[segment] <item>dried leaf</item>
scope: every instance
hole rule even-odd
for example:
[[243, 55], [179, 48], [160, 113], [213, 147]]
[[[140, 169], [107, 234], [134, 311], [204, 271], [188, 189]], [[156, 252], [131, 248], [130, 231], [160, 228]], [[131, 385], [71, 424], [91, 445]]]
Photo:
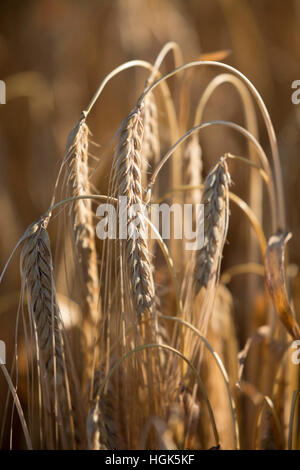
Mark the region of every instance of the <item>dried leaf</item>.
[[232, 51], [228, 49], [224, 49], [226, 50], [220, 50], [209, 53], [207, 53], [201, 54], [200, 59], [200, 60], [215, 61], [222, 61], [229, 57], [232, 53]]
[[268, 338], [270, 334], [270, 330], [269, 326], [265, 325], [263, 325], [255, 331], [253, 335], [247, 340], [245, 345], [243, 349], [239, 352], [238, 357], [239, 364], [238, 379], [238, 385], [240, 385], [245, 365], [246, 360], [248, 356], [248, 354], [253, 345], [258, 344], [262, 342], [267, 338]]
[[284, 255], [285, 246], [291, 237], [291, 233], [286, 233], [278, 232], [278, 233], [270, 237], [267, 248], [265, 258], [265, 277], [268, 290], [278, 314], [283, 324], [294, 339], [300, 339], [300, 329], [291, 306], [289, 303], [286, 288], [285, 278]]

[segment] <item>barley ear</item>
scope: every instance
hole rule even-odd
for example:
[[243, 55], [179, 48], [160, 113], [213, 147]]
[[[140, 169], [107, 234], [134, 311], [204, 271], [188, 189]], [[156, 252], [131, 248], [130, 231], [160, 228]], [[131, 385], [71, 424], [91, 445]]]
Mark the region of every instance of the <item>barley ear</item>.
[[158, 124], [158, 112], [156, 102], [154, 95], [151, 92], [146, 95], [144, 102], [144, 105], [142, 113], [142, 118], [144, 129], [142, 144], [142, 176], [146, 182], [147, 180], [146, 176], [150, 165], [152, 167], [159, 162], [160, 146]]
[[[75, 251], [80, 270], [84, 317], [83, 322], [83, 330], [86, 337], [87, 346], [90, 351], [93, 348], [96, 331], [96, 326], [99, 319], [99, 279], [97, 259], [95, 229], [93, 222], [92, 202], [89, 198], [77, 200], [73, 203], [71, 209], [71, 224]], [[70, 133], [64, 158], [67, 164], [68, 174], [68, 197], [84, 196], [91, 193], [89, 177], [88, 150], [88, 142], [89, 130], [84, 115]]]
[[[145, 314], [153, 313], [155, 295], [154, 291], [153, 270], [147, 243], [147, 226], [144, 215], [144, 210], [142, 180], [141, 169], [142, 171], [142, 158], [141, 154], [143, 134], [143, 125], [141, 115], [141, 109], [137, 107], [128, 117], [121, 126], [119, 139], [116, 151], [116, 163], [115, 167], [117, 184], [117, 193], [118, 197], [127, 197], [127, 238], [125, 241], [125, 253], [127, 264], [128, 276], [130, 280], [134, 305], [140, 319]], [[139, 224], [134, 223], [138, 218]]]
[[38, 353], [42, 366], [44, 389], [48, 389], [50, 399], [52, 403], [52, 410], [57, 418], [59, 414], [64, 424], [63, 433], [67, 433], [69, 438], [74, 433], [73, 422], [71, 415], [71, 407], [69, 383], [66, 365], [66, 354], [62, 330], [63, 328], [60, 312], [57, 300], [53, 272], [53, 265], [49, 238], [46, 228], [48, 220], [43, 220], [29, 227], [27, 231], [20, 258], [21, 277], [24, 288], [27, 292], [28, 311], [36, 332]]
[[222, 157], [206, 178], [201, 202], [204, 206], [204, 234], [203, 247], [196, 253], [195, 276], [195, 280], [196, 294], [203, 287], [207, 287], [210, 280], [218, 276], [221, 262], [222, 252], [226, 237], [228, 228], [229, 208], [229, 191], [230, 177], [226, 162], [226, 158]]

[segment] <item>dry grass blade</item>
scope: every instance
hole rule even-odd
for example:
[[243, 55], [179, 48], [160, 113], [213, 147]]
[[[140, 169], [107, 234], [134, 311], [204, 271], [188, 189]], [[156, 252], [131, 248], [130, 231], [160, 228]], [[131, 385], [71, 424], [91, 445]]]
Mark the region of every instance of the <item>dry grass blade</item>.
[[300, 329], [287, 296], [285, 278], [284, 255], [285, 245], [291, 237], [291, 233], [284, 233], [280, 232], [270, 237], [267, 248], [265, 258], [265, 277], [268, 290], [273, 301], [278, 314], [283, 324], [294, 339], [300, 339]]
[[289, 426], [288, 443], [288, 450], [292, 450], [294, 448], [293, 445], [293, 431], [294, 421], [296, 410], [297, 399], [299, 398], [299, 392], [298, 390], [294, 390], [293, 392], [291, 405], [289, 422]]
[[208, 175], [205, 181], [202, 199], [204, 206], [204, 240], [203, 247], [197, 253], [196, 258], [195, 275], [196, 293], [203, 287], [207, 287], [208, 283], [213, 276], [218, 275], [222, 250], [226, 238], [228, 226], [228, 216], [229, 212], [228, 203], [229, 198], [228, 193], [228, 189], [230, 182], [230, 177], [225, 159], [223, 157]]
[[10, 376], [4, 364], [0, 363], [0, 369], [1, 369], [8, 384], [9, 388], [14, 400], [14, 402], [18, 412], [26, 443], [28, 449], [32, 449], [32, 444], [27, 425], [26, 420], [25, 421], [23, 410], [20, 403], [19, 398], [16, 392], [15, 388], [13, 384]]

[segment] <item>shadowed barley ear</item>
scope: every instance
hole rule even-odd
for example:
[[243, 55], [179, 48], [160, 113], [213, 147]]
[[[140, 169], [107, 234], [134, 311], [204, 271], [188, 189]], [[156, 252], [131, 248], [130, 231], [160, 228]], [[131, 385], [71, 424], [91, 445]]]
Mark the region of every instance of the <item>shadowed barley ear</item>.
[[169, 405], [167, 413], [167, 428], [177, 449], [182, 449], [186, 448], [191, 449], [201, 449], [201, 444], [199, 439], [200, 415], [200, 404], [197, 397], [193, 396], [186, 386], [181, 385], [177, 391], [178, 395], [176, 402], [173, 402]]
[[126, 259], [126, 276], [129, 281], [135, 310], [140, 318], [146, 314], [153, 314], [154, 310], [155, 298], [153, 275], [153, 268], [148, 248], [147, 237], [147, 223], [144, 216], [144, 211], [142, 179], [142, 156], [141, 156], [143, 133], [142, 112], [140, 108], [136, 108], [125, 120], [121, 126], [120, 133], [115, 156], [115, 173], [114, 178], [117, 184], [116, 193], [118, 197], [126, 197], [127, 211], [127, 238], [124, 242], [124, 255]]
[[[72, 238], [75, 248], [77, 266], [79, 263], [82, 296], [84, 316], [83, 323], [83, 328], [89, 353], [92, 351], [96, 334], [96, 326], [99, 319], [98, 309], [99, 293], [99, 278], [97, 262], [96, 242], [91, 199], [81, 199], [76, 201], [72, 204], [71, 211], [71, 216]], [[88, 149], [88, 140], [89, 132], [84, 115], [70, 133], [68, 140], [64, 159], [67, 165], [68, 177], [68, 196], [73, 197], [91, 194], [89, 178]]]
[[47, 390], [51, 401], [51, 412], [60, 419], [64, 425], [59, 428], [66, 434], [65, 438], [70, 438], [70, 433], [74, 433], [70, 398], [69, 384], [66, 366], [65, 349], [62, 330], [63, 326], [57, 300], [53, 274], [53, 268], [49, 237], [46, 228], [48, 220], [43, 220], [29, 227], [23, 246], [20, 259], [21, 275], [23, 287], [27, 294], [28, 311], [36, 332], [38, 356], [40, 358], [41, 368], [42, 389]]
[[101, 425], [102, 419], [98, 400], [92, 406], [88, 415], [87, 420], [87, 426], [88, 448], [90, 450], [107, 450], [107, 448], [102, 441], [103, 438], [102, 433]]
[[104, 380], [105, 374], [100, 369], [95, 372], [93, 387], [93, 401], [87, 419], [87, 427], [88, 445], [90, 450], [106, 450], [118, 448], [118, 438], [117, 434], [118, 426], [116, 422], [118, 415], [117, 405], [116, 394], [116, 390], [114, 390], [114, 379], [108, 382], [108, 390], [99, 397], [98, 393], [102, 382]]
[[228, 230], [229, 208], [229, 193], [230, 177], [227, 166], [225, 157], [222, 157], [217, 164], [208, 175], [205, 180], [203, 193], [201, 201], [204, 206], [204, 234], [203, 247], [196, 253], [195, 280], [196, 294], [203, 287], [207, 287], [210, 280], [215, 279], [219, 272], [223, 248]]

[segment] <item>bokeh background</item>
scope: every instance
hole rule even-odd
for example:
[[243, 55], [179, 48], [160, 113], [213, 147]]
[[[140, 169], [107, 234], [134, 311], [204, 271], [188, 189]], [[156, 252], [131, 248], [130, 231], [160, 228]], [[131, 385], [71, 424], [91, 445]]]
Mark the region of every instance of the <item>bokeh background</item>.
[[[0, 265], [1, 271], [14, 246], [28, 225], [48, 208], [56, 177], [68, 134], [105, 75], [121, 63], [135, 58], [153, 61], [163, 44], [171, 40], [178, 42], [184, 52], [185, 61], [194, 60], [204, 53], [228, 50], [225, 62], [236, 67], [252, 81], [262, 96], [270, 112], [278, 138], [284, 178], [288, 227], [293, 234], [289, 253], [291, 264], [300, 265], [300, 171], [299, 160], [300, 138], [300, 107], [291, 103], [291, 83], [300, 77], [300, 0], [72, 0], [10, 0], [0, 2], [0, 78], [7, 84], [7, 103], [0, 106]], [[125, 72], [112, 81], [93, 110], [89, 122], [94, 139], [100, 146], [95, 152], [102, 162], [93, 180], [100, 192], [107, 188], [109, 163], [103, 155], [124, 116], [130, 111], [143, 88], [147, 72], [130, 70]], [[9, 363], [14, 347], [14, 332], [20, 285], [17, 256], [13, 261], [0, 288], [0, 338], [6, 342]], [[203, 150], [205, 171], [224, 151], [243, 152], [246, 144], [228, 132], [214, 129], [203, 134]], [[239, 122], [244, 118], [240, 104], [233, 89], [223, 87], [215, 93], [205, 117], [209, 119], [226, 119]], [[242, 229], [233, 210], [228, 246], [226, 246], [224, 265], [242, 260], [244, 251]], [[237, 280], [232, 287], [240, 345], [244, 343], [243, 291]], [[213, 72], [196, 72], [192, 84], [191, 124], [196, 103]], [[249, 174], [236, 169], [233, 176], [236, 191], [242, 195]], [[299, 306], [300, 277], [295, 274], [292, 284], [295, 306]], [[259, 120], [261, 142], [268, 153], [269, 148], [264, 127]], [[5, 386], [0, 376], [0, 423]], [[174, 65], [170, 55], [163, 66], [163, 71], [170, 70]]]

